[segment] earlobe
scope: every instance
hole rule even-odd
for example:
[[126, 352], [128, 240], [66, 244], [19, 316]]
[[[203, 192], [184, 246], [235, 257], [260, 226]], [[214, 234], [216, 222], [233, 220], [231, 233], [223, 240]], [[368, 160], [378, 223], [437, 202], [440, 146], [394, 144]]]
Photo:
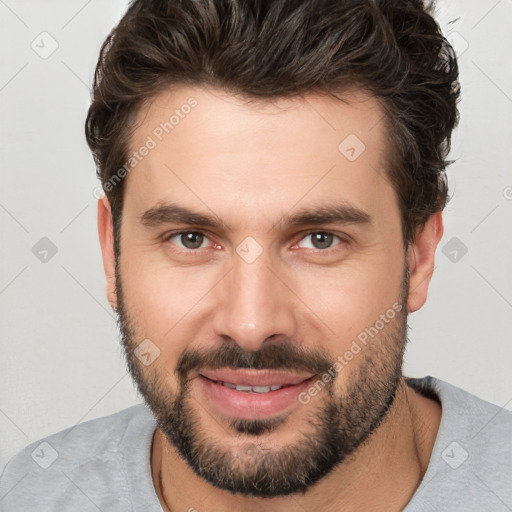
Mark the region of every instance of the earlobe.
[[407, 262], [409, 269], [409, 291], [407, 303], [408, 312], [410, 313], [418, 310], [424, 305], [427, 297], [429, 284], [433, 273], [435, 262], [435, 252], [438, 244], [443, 234], [443, 225], [442, 212], [437, 212], [430, 217], [425, 224], [416, 234], [414, 241], [409, 247], [407, 257]]
[[113, 222], [110, 204], [106, 196], [98, 200], [98, 232], [102, 255], [104, 270], [106, 278], [106, 292], [109, 302], [114, 310], [117, 310], [116, 280], [115, 275], [115, 262], [114, 245]]

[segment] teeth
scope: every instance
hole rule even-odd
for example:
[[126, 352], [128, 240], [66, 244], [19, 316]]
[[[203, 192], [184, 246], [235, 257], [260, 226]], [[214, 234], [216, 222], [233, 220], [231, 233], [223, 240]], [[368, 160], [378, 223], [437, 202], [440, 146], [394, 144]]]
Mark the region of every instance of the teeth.
[[252, 390], [253, 388], [251, 386], [243, 385], [236, 385], [235, 388], [238, 391], [244, 391], [248, 392]]
[[270, 391], [270, 386], [253, 386], [251, 390], [257, 393], [266, 393]]
[[280, 385], [266, 386], [257, 386], [241, 385], [237, 385], [230, 383], [226, 382], [222, 382], [223, 385], [231, 389], [235, 389], [238, 391], [246, 392], [265, 393], [272, 391], [275, 391], [284, 387]]

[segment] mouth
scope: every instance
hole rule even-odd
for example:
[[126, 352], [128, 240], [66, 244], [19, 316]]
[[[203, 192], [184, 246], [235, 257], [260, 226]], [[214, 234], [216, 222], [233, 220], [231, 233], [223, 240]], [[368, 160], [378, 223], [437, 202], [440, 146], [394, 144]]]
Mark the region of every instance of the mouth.
[[235, 418], [248, 419], [263, 419], [284, 412], [294, 406], [299, 406], [298, 395], [307, 388], [314, 375], [310, 374], [293, 374], [285, 372], [273, 372], [262, 370], [231, 370], [202, 371], [196, 379], [202, 391], [206, 396], [206, 403], [223, 413]]
[[218, 381], [212, 380], [212, 382], [225, 386], [231, 389], [235, 389], [237, 391], [255, 393], [266, 393], [276, 391], [285, 387], [289, 385], [260, 386], [254, 386], [239, 384], [235, 384], [227, 382]]

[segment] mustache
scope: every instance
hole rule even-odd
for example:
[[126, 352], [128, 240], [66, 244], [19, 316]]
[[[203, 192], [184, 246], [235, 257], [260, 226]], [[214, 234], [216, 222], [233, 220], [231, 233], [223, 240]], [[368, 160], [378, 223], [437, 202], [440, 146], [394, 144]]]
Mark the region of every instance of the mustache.
[[324, 350], [305, 349], [292, 342], [267, 343], [256, 351], [246, 351], [235, 343], [225, 343], [219, 347], [214, 349], [199, 348], [195, 349], [186, 349], [179, 357], [175, 371], [182, 382], [185, 382], [192, 371], [198, 372], [202, 369], [220, 369], [224, 368], [239, 369], [272, 370], [305, 371], [315, 374], [325, 373], [333, 365], [334, 361]]

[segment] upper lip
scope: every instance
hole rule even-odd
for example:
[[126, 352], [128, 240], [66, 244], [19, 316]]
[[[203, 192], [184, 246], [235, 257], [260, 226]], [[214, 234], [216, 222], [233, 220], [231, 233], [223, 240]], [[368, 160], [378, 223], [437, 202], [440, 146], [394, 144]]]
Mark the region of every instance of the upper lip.
[[313, 374], [297, 374], [288, 372], [284, 372], [265, 370], [259, 370], [243, 369], [239, 370], [227, 369], [222, 369], [218, 370], [206, 370], [199, 372], [200, 375], [214, 381], [226, 382], [237, 385], [256, 386], [273, 386], [280, 385], [280, 386], [297, 384], [311, 378]]

